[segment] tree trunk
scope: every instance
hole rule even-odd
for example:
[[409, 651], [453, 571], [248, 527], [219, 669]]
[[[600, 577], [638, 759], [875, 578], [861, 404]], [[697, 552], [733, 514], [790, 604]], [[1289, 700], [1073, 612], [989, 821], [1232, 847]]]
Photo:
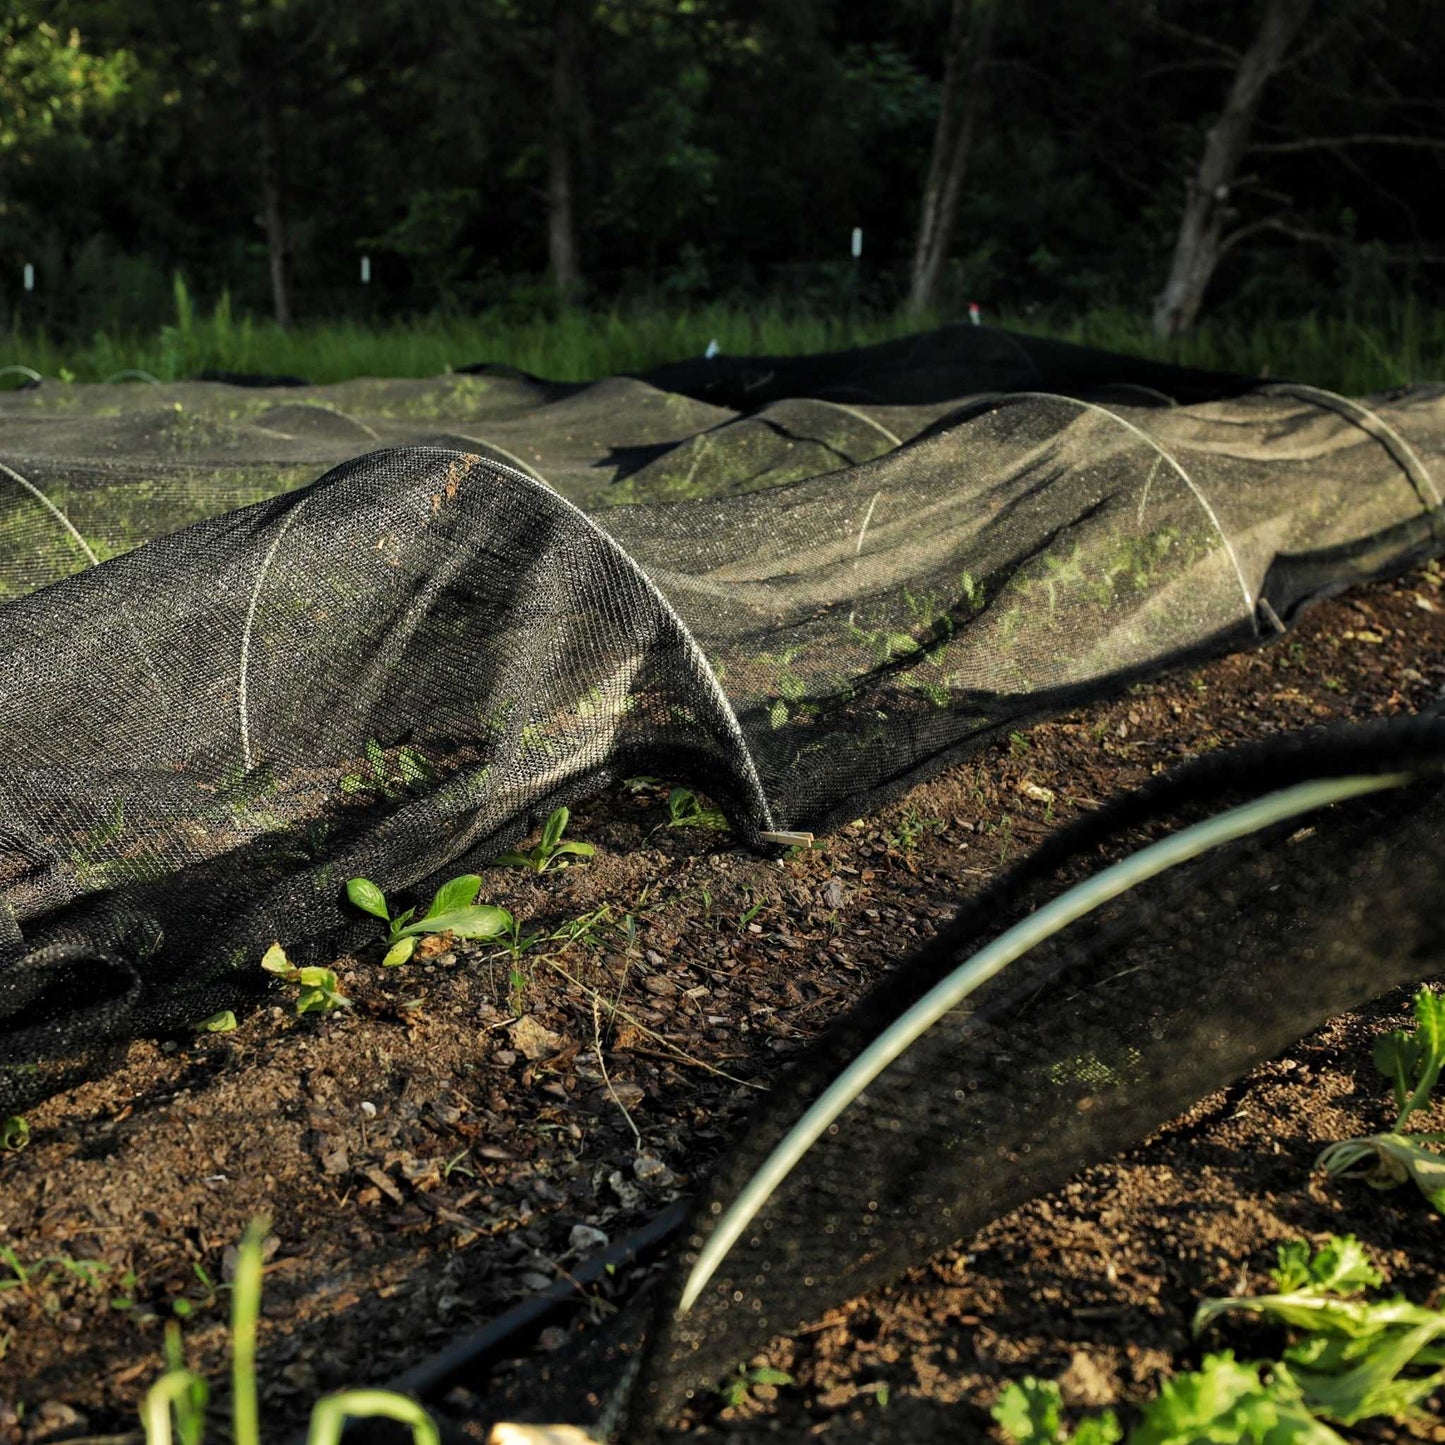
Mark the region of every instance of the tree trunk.
[[973, 147], [983, 87], [983, 71], [990, 61], [996, 17], [996, 0], [953, 0], [947, 45], [943, 87], [921, 211], [919, 230], [912, 267], [909, 306], [916, 313], [935, 306], [954, 231], [960, 194]]
[[262, 221], [266, 237], [274, 316], [279, 327], [289, 328], [293, 320], [289, 266], [289, 247], [283, 189], [282, 142], [280, 110], [274, 92], [268, 88], [262, 93], [260, 118], [261, 132], [260, 165], [262, 200]]
[[581, 59], [583, 19], [582, 0], [556, 0], [550, 118], [548, 136], [548, 250], [550, 267], [561, 303], [565, 306], [575, 302], [582, 288], [575, 203], [576, 141], [581, 90]]
[[1228, 243], [1223, 229], [1233, 214], [1229, 196], [1267, 84], [1278, 68], [1309, 13], [1313, 0], [1265, 0], [1260, 27], [1234, 74], [1222, 114], [1208, 132], [1200, 163], [1189, 184], [1168, 278], [1154, 305], [1153, 322], [1155, 334], [1163, 339], [1188, 330], [1197, 319], [1208, 284]]

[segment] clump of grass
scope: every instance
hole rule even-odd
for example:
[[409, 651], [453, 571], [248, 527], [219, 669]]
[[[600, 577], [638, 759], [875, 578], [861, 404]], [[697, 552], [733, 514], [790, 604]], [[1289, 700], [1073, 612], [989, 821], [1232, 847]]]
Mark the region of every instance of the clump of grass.
[[[255, 1366], [263, 1270], [262, 1247], [270, 1222], [260, 1218], [251, 1222], [241, 1240], [231, 1293], [232, 1393], [232, 1445], [260, 1445], [258, 1397]], [[186, 1366], [179, 1325], [172, 1321], [166, 1332], [166, 1371], [147, 1392], [140, 1415], [148, 1445], [203, 1445], [209, 1386], [205, 1380]], [[414, 1445], [440, 1445], [439, 1431], [416, 1400], [378, 1389], [353, 1389], [326, 1396], [313, 1406], [307, 1445], [338, 1445], [346, 1418], [386, 1417], [410, 1427]]]

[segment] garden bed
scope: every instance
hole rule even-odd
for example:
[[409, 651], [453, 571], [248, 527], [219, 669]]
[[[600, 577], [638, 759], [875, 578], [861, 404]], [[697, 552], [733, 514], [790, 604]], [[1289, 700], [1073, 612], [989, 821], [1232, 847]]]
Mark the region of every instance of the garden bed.
[[[0, 1366], [0, 1444], [133, 1433], [138, 1399], [160, 1370], [163, 1321], [181, 1317], [192, 1364], [218, 1379], [225, 1359], [228, 1255], [251, 1216], [273, 1217], [260, 1362], [263, 1414], [275, 1438], [327, 1388], [385, 1381], [508, 1306], [565, 1277], [582, 1251], [625, 1234], [694, 1186], [780, 1065], [949, 915], [958, 902], [1067, 820], [1193, 754], [1313, 723], [1421, 711], [1445, 693], [1445, 599], [1434, 567], [1324, 603], [1282, 642], [1137, 688], [1114, 702], [1059, 718], [974, 755], [882, 811], [783, 861], [755, 859], [706, 826], [668, 827], [667, 789], [644, 782], [618, 788], [576, 811], [569, 835], [598, 846], [592, 865], [539, 876], [488, 869], [482, 894], [546, 940], [514, 958], [481, 945], [435, 946], [401, 970], [382, 970], [377, 949], [336, 964], [351, 1010], [297, 1019], [285, 990], [230, 1032], [180, 1045], [137, 1043], [119, 1071], [35, 1108], [28, 1147], [0, 1159]], [[766, 1353], [797, 1385], [761, 1387], [730, 1411], [707, 1407], [678, 1428], [743, 1438], [956, 1439], [986, 1429], [988, 1401], [1006, 1376], [1062, 1373], [1072, 1402], [1135, 1401], [1192, 1353], [1186, 1325], [1195, 1298], [1257, 1281], [1279, 1237], [1351, 1229], [1375, 1246], [1392, 1283], [1422, 1300], [1445, 1273], [1445, 1227], [1417, 1196], [1311, 1185], [1308, 1166], [1319, 1144], [1381, 1125], [1388, 1096], [1368, 1062], [1368, 1038], [1401, 1011], [1399, 996], [1333, 1024], [1187, 1116], [1129, 1158], [1098, 1166], [882, 1295], [858, 1302]], [[487, 1407], [464, 1391], [444, 1407], [461, 1430]]]

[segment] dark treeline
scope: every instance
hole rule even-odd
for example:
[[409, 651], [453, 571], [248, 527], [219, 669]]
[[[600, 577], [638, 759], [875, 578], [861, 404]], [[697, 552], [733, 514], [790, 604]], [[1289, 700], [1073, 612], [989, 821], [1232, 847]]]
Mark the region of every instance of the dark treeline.
[[0, 0], [0, 327], [18, 320], [62, 331], [153, 327], [170, 310], [170, 277], [278, 320], [497, 305], [535, 308], [632, 295], [660, 302], [765, 294], [870, 305], [1151, 308], [1162, 333], [1189, 328], [1202, 306], [1282, 312], [1366, 304], [1406, 286], [1432, 293], [1445, 263], [1445, 34], [1435, 0], [651, 0], [86, 0]]

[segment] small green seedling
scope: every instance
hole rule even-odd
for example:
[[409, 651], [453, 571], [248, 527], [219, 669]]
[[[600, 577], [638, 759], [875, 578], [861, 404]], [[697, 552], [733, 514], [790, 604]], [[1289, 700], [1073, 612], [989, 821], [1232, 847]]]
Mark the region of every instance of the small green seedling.
[[1316, 1166], [1331, 1175], [1362, 1178], [1375, 1189], [1389, 1189], [1412, 1180], [1437, 1211], [1445, 1214], [1445, 1155], [1425, 1146], [1445, 1142], [1445, 1133], [1402, 1132], [1411, 1114], [1427, 1106], [1445, 1065], [1445, 996], [1423, 985], [1413, 1000], [1416, 1025], [1412, 1031], [1394, 1030], [1377, 1040], [1373, 1052], [1377, 1068], [1391, 1081], [1398, 1116], [1391, 1131], [1373, 1136], [1351, 1138], [1329, 1146], [1320, 1154]]
[[430, 782], [436, 774], [423, 754], [413, 747], [402, 747], [396, 753], [394, 762], [390, 761], [377, 741], [369, 738], [365, 748], [365, 759], [359, 771], [345, 775], [341, 781], [342, 792], [348, 794], [369, 792], [391, 799], [401, 798], [409, 789]]
[[299, 985], [296, 1003], [297, 1015], [312, 1013], [327, 1014], [339, 1008], [350, 1006], [350, 1000], [339, 993], [337, 976], [333, 970], [319, 967], [297, 967], [291, 964], [278, 941], [270, 947], [263, 957], [261, 967], [285, 981]]
[[30, 1129], [27, 1121], [23, 1116], [13, 1115], [4, 1117], [0, 1124], [0, 1152], [18, 1152], [26, 1146], [30, 1138]]
[[196, 1031], [214, 1033], [224, 1033], [236, 1031], [238, 1025], [235, 1013], [231, 1010], [227, 1009], [216, 1012], [195, 1024]]
[[425, 915], [417, 920], [415, 907], [392, 917], [383, 891], [374, 883], [364, 878], [351, 878], [347, 884], [347, 896], [354, 905], [386, 923], [388, 928], [383, 966], [397, 966], [411, 959], [420, 937], [448, 932], [467, 939], [487, 939], [502, 936], [515, 929], [514, 920], [506, 910], [490, 905], [476, 905], [474, 901], [482, 882], [480, 875], [468, 874], [454, 878], [437, 890]]
[[706, 805], [691, 789], [675, 787], [670, 790], [667, 800], [668, 815], [665, 826], [672, 828], [699, 827], [715, 831], [721, 831], [727, 828], [726, 818], [720, 809]]
[[741, 1405], [749, 1396], [753, 1388], [760, 1385], [768, 1386], [791, 1385], [796, 1382], [790, 1374], [774, 1368], [764, 1366], [744, 1369], [740, 1367], [732, 1379], [723, 1385], [721, 1393], [724, 1404], [729, 1407]]
[[570, 856], [589, 858], [595, 855], [595, 846], [585, 843], [563, 840], [563, 835], [570, 820], [570, 810], [564, 806], [555, 810], [549, 817], [536, 846], [528, 853], [512, 851], [502, 854], [495, 862], [500, 866], [513, 866], [526, 868], [541, 875], [555, 860], [559, 867], [566, 866], [566, 858]]
[[[261, 1219], [252, 1221], [241, 1240], [231, 1299], [231, 1428], [228, 1436], [234, 1445], [260, 1445], [256, 1357], [263, 1270], [262, 1247], [269, 1223]], [[178, 1324], [172, 1320], [167, 1326], [165, 1342], [166, 1372], [152, 1385], [143, 1402], [140, 1418], [148, 1445], [203, 1445], [209, 1389], [204, 1379], [187, 1367]], [[306, 1445], [339, 1445], [347, 1418], [384, 1417], [410, 1427], [413, 1445], [441, 1445], [437, 1427], [421, 1406], [408, 1397], [379, 1389], [346, 1390], [322, 1398], [313, 1407]]]

